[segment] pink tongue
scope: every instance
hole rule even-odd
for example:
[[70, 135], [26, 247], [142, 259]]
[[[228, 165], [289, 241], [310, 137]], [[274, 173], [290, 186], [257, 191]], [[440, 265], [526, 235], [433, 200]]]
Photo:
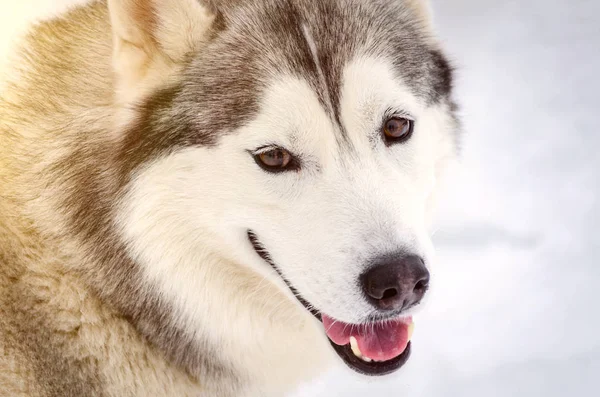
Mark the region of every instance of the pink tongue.
[[406, 318], [393, 321], [388, 321], [376, 324], [354, 325], [347, 324], [336, 321], [326, 315], [322, 315], [322, 320], [328, 337], [336, 344], [341, 346], [350, 344], [350, 337], [356, 338], [360, 350], [363, 356], [378, 361], [387, 361], [397, 357], [404, 352], [408, 344], [409, 333], [408, 328], [412, 322], [412, 318]]

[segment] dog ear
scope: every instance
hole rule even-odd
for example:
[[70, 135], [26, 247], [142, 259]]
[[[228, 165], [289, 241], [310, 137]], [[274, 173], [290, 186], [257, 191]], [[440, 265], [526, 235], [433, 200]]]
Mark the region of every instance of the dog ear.
[[426, 29], [431, 30], [433, 29], [433, 17], [432, 12], [431, 5], [429, 0], [403, 0], [416, 14], [420, 19]]
[[113, 36], [113, 65], [117, 78], [117, 90], [123, 92], [139, 92], [150, 85], [155, 86], [180, 67], [190, 53], [198, 50], [208, 39], [217, 14], [214, 5], [203, 5], [200, 0], [108, 0], [108, 4]]

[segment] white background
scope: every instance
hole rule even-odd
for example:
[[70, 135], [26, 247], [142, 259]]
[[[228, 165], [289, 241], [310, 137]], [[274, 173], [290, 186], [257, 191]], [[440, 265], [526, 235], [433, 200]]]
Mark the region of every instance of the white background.
[[[458, 69], [457, 92], [465, 126], [462, 169], [450, 186], [452, 191], [443, 200], [435, 239], [439, 252], [429, 304], [418, 317], [411, 360], [396, 376], [368, 381], [335, 369], [301, 391], [295, 397], [372, 396], [473, 397], [600, 396], [600, 234], [597, 228], [600, 223], [600, 130], [600, 1], [591, 0], [433, 0], [436, 23], [444, 43]], [[64, 5], [82, 0], [0, 0], [0, 55], [7, 50], [9, 42], [30, 18], [62, 9]], [[0, 72], [6, 57], [0, 56]]]

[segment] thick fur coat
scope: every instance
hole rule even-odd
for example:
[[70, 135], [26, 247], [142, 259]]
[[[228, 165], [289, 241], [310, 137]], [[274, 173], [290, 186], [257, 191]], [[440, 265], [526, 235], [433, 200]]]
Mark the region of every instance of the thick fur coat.
[[[456, 153], [457, 127], [451, 95], [451, 71], [433, 35], [427, 6], [419, 0], [242, 0], [110, 0], [92, 2], [34, 27], [20, 45], [0, 95], [0, 396], [280, 396], [339, 361], [317, 320], [294, 297], [289, 284], [315, 308], [348, 323], [362, 322], [376, 314], [353, 288], [354, 280], [374, 254], [400, 246], [430, 258], [427, 224], [439, 178]], [[418, 119], [413, 142], [390, 155], [365, 136], [396, 99]], [[282, 138], [304, 155], [306, 180], [290, 175], [275, 180], [261, 172], [246, 151]], [[254, 251], [245, 231], [257, 231], [280, 271], [275, 271]]]

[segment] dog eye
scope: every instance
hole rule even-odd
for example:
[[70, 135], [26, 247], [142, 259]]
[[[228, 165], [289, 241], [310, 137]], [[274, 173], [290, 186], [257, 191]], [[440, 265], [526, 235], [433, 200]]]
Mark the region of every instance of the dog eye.
[[297, 168], [297, 163], [293, 155], [285, 149], [279, 148], [274, 148], [254, 155], [256, 162], [265, 170], [271, 172], [280, 172], [292, 170]]
[[394, 117], [387, 120], [384, 125], [383, 128], [384, 137], [386, 141], [386, 144], [391, 145], [391, 144], [404, 142], [410, 138], [412, 134], [414, 127], [414, 121], [406, 118], [400, 117]]

